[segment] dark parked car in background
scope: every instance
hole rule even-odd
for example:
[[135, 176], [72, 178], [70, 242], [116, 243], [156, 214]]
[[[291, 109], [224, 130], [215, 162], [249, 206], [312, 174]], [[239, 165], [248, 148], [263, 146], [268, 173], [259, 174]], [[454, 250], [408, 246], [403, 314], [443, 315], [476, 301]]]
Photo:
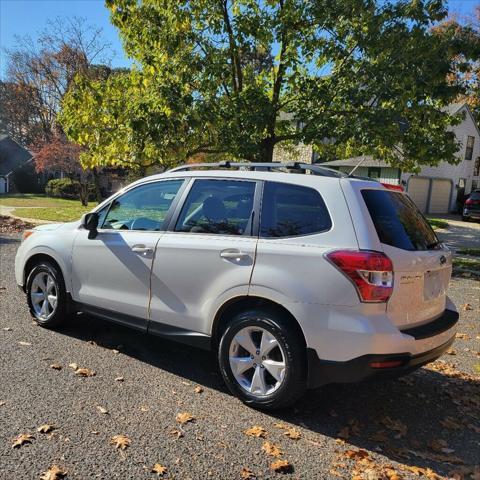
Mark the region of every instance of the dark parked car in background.
[[466, 200], [464, 204], [462, 215], [462, 219], [465, 221], [474, 220], [480, 221], [480, 188], [472, 192]]

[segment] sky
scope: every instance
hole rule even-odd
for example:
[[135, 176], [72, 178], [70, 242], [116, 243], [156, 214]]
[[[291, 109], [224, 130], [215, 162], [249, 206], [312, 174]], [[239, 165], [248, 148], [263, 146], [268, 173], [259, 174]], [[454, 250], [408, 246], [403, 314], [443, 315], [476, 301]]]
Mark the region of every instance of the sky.
[[[123, 53], [121, 42], [116, 29], [110, 23], [108, 10], [104, 7], [104, 0], [0, 0], [0, 78], [4, 77], [6, 66], [5, 55], [2, 49], [15, 47], [15, 36], [31, 35], [34, 40], [38, 32], [45, 28], [48, 19], [59, 17], [63, 18], [75, 16], [86, 18], [88, 23], [103, 29], [104, 37], [110, 42], [115, 53], [112, 63], [113, 67], [127, 66], [131, 64]], [[475, 7], [480, 5], [480, 0], [448, 0], [449, 10], [463, 16], [473, 13]]]
[[0, 0], [0, 79], [5, 75], [6, 64], [4, 50], [15, 46], [15, 36], [31, 35], [34, 40], [40, 30], [45, 28], [48, 20], [58, 17], [65, 18], [76, 16], [85, 18], [88, 24], [102, 28], [105, 39], [110, 43], [114, 52], [112, 63], [114, 67], [129, 66], [130, 62], [125, 57], [117, 30], [109, 21], [109, 11], [105, 8], [103, 0]]

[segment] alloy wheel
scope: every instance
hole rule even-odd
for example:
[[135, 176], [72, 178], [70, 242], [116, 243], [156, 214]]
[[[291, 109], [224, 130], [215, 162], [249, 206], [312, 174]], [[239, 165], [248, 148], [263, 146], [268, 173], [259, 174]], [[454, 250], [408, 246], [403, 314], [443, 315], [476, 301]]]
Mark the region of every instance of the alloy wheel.
[[55, 279], [49, 272], [38, 272], [35, 276], [32, 282], [30, 290], [30, 297], [32, 306], [36, 316], [39, 320], [46, 321], [54, 314], [57, 307], [59, 289]]
[[249, 393], [256, 396], [263, 396], [268, 395], [278, 390], [284, 381], [286, 370], [286, 356], [280, 343], [272, 333], [263, 328], [256, 326], [251, 326], [241, 329], [232, 339], [229, 350], [229, 363], [234, 377], [240, 386]]

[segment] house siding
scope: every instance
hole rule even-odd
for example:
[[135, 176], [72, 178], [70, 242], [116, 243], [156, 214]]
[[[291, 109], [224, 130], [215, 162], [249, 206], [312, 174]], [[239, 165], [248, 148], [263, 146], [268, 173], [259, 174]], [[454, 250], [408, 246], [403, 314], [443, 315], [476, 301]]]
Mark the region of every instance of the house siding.
[[[390, 167], [380, 167], [380, 176], [378, 179], [380, 182], [394, 185], [398, 185], [400, 181], [400, 176], [398, 168]], [[369, 176], [369, 167], [359, 167], [355, 170], [354, 175], [365, 177]], [[346, 166], [337, 168], [342, 172], [349, 173], [354, 168], [353, 166], [345, 167]]]
[[[479, 176], [473, 176], [475, 161], [480, 155], [480, 137], [477, 129], [472, 117], [466, 108], [462, 107], [459, 111], [465, 114], [465, 119], [458, 125], [451, 128], [460, 144], [460, 148], [457, 154], [460, 161], [456, 166], [442, 161], [437, 167], [424, 167], [418, 175], [420, 177], [424, 177], [434, 179], [450, 179], [453, 183], [449, 203], [449, 209], [452, 211], [456, 209], [456, 204], [458, 189], [458, 184], [460, 179], [465, 179], [465, 193], [470, 193], [472, 189], [472, 183], [480, 186], [480, 181]], [[465, 160], [466, 145], [468, 136], [472, 136], [475, 138], [473, 150], [472, 160]], [[413, 174], [404, 172], [401, 178], [406, 184]]]

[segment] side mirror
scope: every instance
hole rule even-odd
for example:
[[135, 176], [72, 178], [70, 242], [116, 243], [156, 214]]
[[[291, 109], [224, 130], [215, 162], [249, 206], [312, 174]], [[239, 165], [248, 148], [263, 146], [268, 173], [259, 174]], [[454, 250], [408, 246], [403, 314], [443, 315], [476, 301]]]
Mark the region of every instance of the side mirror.
[[99, 215], [95, 212], [85, 214], [82, 218], [81, 224], [85, 229], [89, 231], [88, 239], [94, 239], [99, 234], [97, 229], [99, 221]]

